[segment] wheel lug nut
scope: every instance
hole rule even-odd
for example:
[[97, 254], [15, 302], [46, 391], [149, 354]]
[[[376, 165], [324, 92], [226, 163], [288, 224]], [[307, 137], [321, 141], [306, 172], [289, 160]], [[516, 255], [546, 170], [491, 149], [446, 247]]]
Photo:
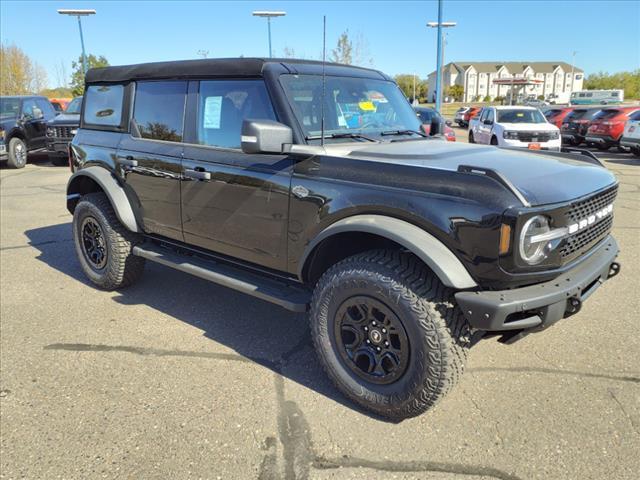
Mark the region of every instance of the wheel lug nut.
[[389, 342], [387, 341], [385, 341], [384, 344], [385, 346], [389, 346]]
[[373, 326], [376, 326], [376, 322], [374, 320], [372, 323]]
[[387, 332], [386, 328], [383, 328], [382, 331], [382, 333], [387, 333]]
[[366, 325], [364, 328], [364, 331], [368, 331], [368, 327]]
[[382, 348], [378, 347], [375, 349], [379, 352], [382, 350], [380, 349]]
[[367, 344], [370, 344], [371, 342], [368, 338], [366, 341]]

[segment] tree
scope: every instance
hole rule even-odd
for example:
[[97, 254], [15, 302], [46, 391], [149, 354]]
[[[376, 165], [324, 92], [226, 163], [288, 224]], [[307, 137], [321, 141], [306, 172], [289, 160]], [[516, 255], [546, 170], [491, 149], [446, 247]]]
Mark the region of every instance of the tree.
[[445, 96], [453, 97], [456, 101], [462, 101], [462, 100], [464, 93], [464, 87], [461, 85], [456, 84], [446, 87], [444, 91], [445, 92]]
[[[84, 91], [85, 73], [84, 75], [82, 57], [81, 55], [77, 62], [73, 60], [72, 65], [71, 87], [73, 96], [79, 96], [83, 95]], [[104, 56], [97, 57], [90, 53], [87, 57], [87, 68], [97, 68], [109, 66], [109, 63]]]
[[330, 59], [332, 62], [346, 64], [351, 65], [353, 62], [353, 46], [352, 42], [349, 38], [348, 30], [345, 30], [340, 36], [338, 40], [336, 48], [332, 50]]
[[47, 76], [46, 72], [42, 66], [31, 60], [25, 52], [14, 44], [6, 45], [0, 43], [0, 95], [20, 95], [34, 93], [40, 93], [38, 92], [47, 86]]
[[[407, 98], [411, 101], [413, 101], [414, 89], [414, 74], [399, 74], [394, 77], [394, 79]], [[415, 75], [415, 94], [417, 99], [423, 98], [427, 95], [428, 83]]]
[[296, 57], [295, 50], [296, 49], [286, 46], [283, 49], [283, 57], [286, 58], [294, 58]]
[[640, 99], [640, 68], [633, 71], [626, 71], [610, 74], [607, 72], [600, 72], [590, 75], [585, 78], [584, 85], [585, 89], [607, 90], [614, 89], [623, 89], [625, 92], [625, 98], [630, 99]]

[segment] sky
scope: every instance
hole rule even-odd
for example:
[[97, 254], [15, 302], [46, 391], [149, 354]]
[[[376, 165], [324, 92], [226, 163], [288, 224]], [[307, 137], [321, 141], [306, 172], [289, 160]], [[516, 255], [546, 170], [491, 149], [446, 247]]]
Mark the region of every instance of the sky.
[[[285, 48], [293, 49], [296, 57], [320, 59], [322, 51], [322, 16], [327, 15], [327, 52], [329, 56], [341, 33], [348, 29], [351, 38], [362, 46], [364, 60], [372, 59], [372, 66], [390, 75], [409, 73], [425, 78], [436, 67], [436, 29], [426, 27], [427, 21], [437, 21], [437, 1], [195, 1], [160, 0], [138, 1], [19, 1], [1, 0], [0, 5], [0, 40], [6, 44], [14, 43], [47, 70], [49, 86], [57, 86], [61, 80], [62, 63], [70, 76], [71, 61], [81, 55], [80, 40], [76, 18], [56, 14], [59, 8], [95, 9], [98, 14], [82, 19], [86, 52], [105, 56], [112, 65], [195, 58], [200, 58], [199, 51], [208, 52], [208, 57], [268, 57], [267, 20], [251, 16], [252, 10], [284, 10], [288, 15], [272, 20], [273, 56], [282, 56]], [[577, 0], [535, 1], [519, 0], [485, 1], [443, 0], [443, 21], [456, 21], [458, 26], [447, 30], [445, 61], [572, 61], [572, 52], [576, 51], [574, 63], [588, 74], [600, 71], [615, 72], [640, 68], [640, 0], [613, 1]]]

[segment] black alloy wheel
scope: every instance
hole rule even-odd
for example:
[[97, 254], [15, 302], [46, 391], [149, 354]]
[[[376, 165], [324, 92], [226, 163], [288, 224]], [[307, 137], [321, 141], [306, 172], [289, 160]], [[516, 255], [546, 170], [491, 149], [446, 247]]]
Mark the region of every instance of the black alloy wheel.
[[388, 307], [378, 300], [367, 296], [354, 296], [343, 302], [336, 312], [334, 323], [334, 340], [341, 358], [346, 367], [358, 376], [366, 381], [378, 384], [387, 384], [392, 383], [401, 377], [406, 371], [410, 356], [410, 344], [404, 327], [398, 316]]

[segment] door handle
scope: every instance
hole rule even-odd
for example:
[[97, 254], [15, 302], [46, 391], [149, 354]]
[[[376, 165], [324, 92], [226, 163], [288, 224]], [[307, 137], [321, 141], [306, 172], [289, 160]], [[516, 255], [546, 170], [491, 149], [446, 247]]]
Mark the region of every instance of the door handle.
[[138, 165], [138, 161], [134, 160], [133, 156], [128, 155], [124, 158], [120, 157], [118, 159], [119, 164], [123, 166], [133, 167], [137, 167]]
[[206, 171], [203, 170], [205, 169], [197, 170], [189, 169], [185, 169], [185, 176], [191, 178], [201, 180], [210, 180], [211, 178], [211, 173]]

